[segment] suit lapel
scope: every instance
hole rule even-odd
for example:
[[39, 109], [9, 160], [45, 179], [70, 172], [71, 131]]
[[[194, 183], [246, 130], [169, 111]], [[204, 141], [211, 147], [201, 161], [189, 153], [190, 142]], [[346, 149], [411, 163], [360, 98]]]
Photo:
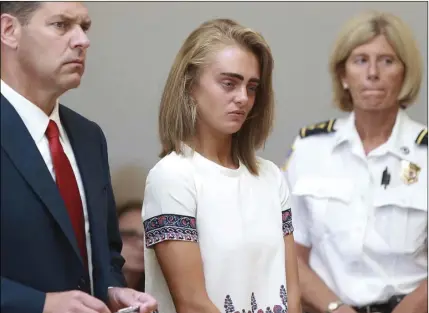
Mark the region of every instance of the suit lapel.
[[35, 143], [21, 118], [11, 104], [1, 94], [1, 145], [23, 177], [45, 205], [47, 209], [59, 225], [80, 259], [80, 255], [72, 226], [64, 202], [54, 181]]
[[72, 147], [82, 180], [85, 192], [87, 210], [91, 233], [92, 251], [97, 248], [96, 238], [98, 233], [96, 221], [101, 217], [96, 211], [99, 207], [96, 202], [99, 195], [101, 194], [104, 181], [100, 177], [100, 172], [102, 171], [101, 162], [99, 158], [101, 149], [99, 143], [99, 138], [95, 136], [93, 129], [89, 129], [77, 119], [75, 114], [71, 114], [70, 110], [60, 104], [59, 111], [62, 124], [69, 138]]

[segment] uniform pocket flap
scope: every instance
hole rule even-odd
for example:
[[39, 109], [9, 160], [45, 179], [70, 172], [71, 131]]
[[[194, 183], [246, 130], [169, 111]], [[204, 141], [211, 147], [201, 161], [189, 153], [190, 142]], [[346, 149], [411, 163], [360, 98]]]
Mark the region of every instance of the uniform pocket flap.
[[340, 200], [344, 202], [350, 202], [352, 197], [353, 189], [353, 184], [351, 180], [346, 178], [328, 177], [303, 177], [297, 181], [293, 189], [292, 193], [297, 196], [310, 196], [318, 198], [332, 198]]
[[388, 188], [386, 190], [380, 191], [375, 199], [374, 204], [376, 207], [391, 206], [389, 205], [407, 209], [409, 208], [422, 211], [428, 211], [427, 194], [427, 190], [421, 187], [405, 186], [398, 187]]

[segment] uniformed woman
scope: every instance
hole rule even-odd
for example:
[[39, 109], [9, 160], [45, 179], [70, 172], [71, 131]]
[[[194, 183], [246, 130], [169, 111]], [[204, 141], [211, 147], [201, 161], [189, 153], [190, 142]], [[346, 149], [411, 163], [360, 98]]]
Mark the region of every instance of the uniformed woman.
[[294, 144], [292, 153], [284, 170], [292, 192], [292, 209], [299, 260], [299, 273], [303, 300], [308, 312], [354, 313], [358, 312], [405, 313], [427, 313], [427, 213], [427, 127], [411, 119], [405, 110], [415, 102], [421, 85], [422, 73], [421, 55], [409, 29], [398, 17], [386, 13], [368, 12], [355, 17], [344, 26], [334, 47], [330, 62], [335, 101], [340, 110], [350, 112], [347, 117], [315, 124], [301, 129]]

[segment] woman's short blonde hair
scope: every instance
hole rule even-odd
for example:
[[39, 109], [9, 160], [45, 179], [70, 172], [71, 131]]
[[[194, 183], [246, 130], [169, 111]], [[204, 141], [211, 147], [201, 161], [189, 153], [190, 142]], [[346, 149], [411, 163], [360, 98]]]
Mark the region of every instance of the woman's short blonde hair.
[[253, 107], [242, 127], [233, 137], [232, 151], [234, 159], [239, 159], [253, 174], [258, 175], [258, 168], [256, 160], [255, 151], [263, 146], [272, 128], [274, 104], [274, 98], [272, 84], [273, 58], [269, 47], [262, 35], [229, 19], [216, 19], [205, 22], [190, 34], [179, 51], [171, 68], [162, 96], [159, 114], [159, 134], [162, 146], [161, 157], [173, 152], [182, 153], [182, 143], [191, 140], [195, 136], [196, 106], [190, 95], [190, 90], [198, 80], [202, 69], [209, 64], [214, 53], [227, 46], [237, 45], [252, 52], [257, 57], [260, 67], [260, 82]]
[[334, 100], [336, 105], [343, 111], [353, 111], [353, 102], [349, 91], [344, 89], [341, 79], [343, 77], [345, 69], [345, 64], [352, 51], [359, 46], [368, 42], [379, 35], [384, 35], [405, 67], [405, 74], [401, 90], [398, 96], [398, 102], [401, 107], [405, 107], [412, 104], [416, 99], [420, 89], [422, 77], [422, 63], [420, 51], [410, 28], [398, 17], [388, 13], [373, 11], [368, 11], [357, 16], [348, 21], [340, 33], [334, 47], [330, 60], [330, 70], [333, 86]]

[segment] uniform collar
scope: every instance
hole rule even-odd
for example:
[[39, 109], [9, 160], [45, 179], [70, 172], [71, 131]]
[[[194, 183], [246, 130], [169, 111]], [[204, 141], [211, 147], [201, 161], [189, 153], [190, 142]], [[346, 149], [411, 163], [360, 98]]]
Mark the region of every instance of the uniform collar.
[[[389, 153], [396, 155], [401, 159], [407, 160], [411, 162], [415, 161], [413, 152], [414, 150], [412, 146], [413, 139], [407, 138], [406, 125], [410, 123], [410, 119], [406, 112], [401, 108], [398, 113], [390, 136], [386, 143], [385, 143], [370, 153], [371, 156], [380, 156]], [[333, 148], [334, 149], [340, 145], [347, 142], [351, 145], [353, 150], [361, 145], [361, 141], [355, 126], [355, 115], [353, 111], [346, 119], [336, 132]]]
[[[343, 125], [339, 125], [339, 127], [336, 131], [335, 135], [335, 139], [333, 147], [334, 149], [338, 146], [346, 142], [353, 143], [357, 140], [360, 140], [355, 127], [355, 116], [354, 112], [351, 112], [348, 117], [347, 117], [343, 123]], [[336, 124], [338, 125], [338, 121]]]
[[6, 98], [15, 109], [23, 121], [35, 143], [38, 144], [43, 139], [50, 119], [56, 122], [60, 131], [60, 135], [64, 140], [65, 132], [61, 124], [59, 113], [59, 104], [58, 99], [50, 116], [48, 116], [36, 105], [24, 97], [8, 85], [2, 80], [0, 82], [2, 95]]

